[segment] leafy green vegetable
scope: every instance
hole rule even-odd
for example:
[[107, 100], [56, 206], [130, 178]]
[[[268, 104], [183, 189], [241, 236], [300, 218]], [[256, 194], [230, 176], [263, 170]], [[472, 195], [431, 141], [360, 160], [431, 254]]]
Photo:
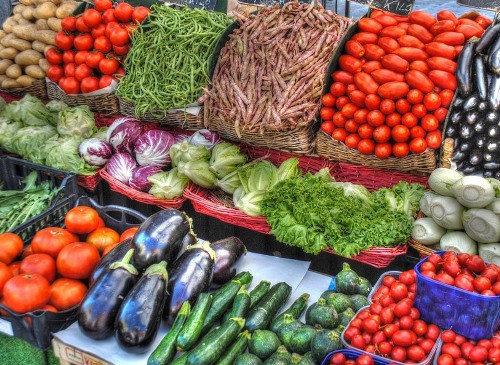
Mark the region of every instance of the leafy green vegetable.
[[242, 185], [246, 193], [254, 191], [265, 191], [270, 189], [278, 182], [277, 169], [269, 160], [261, 160], [254, 163], [247, 164], [238, 170], [238, 174]]
[[45, 148], [46, 157], [45, 161], [45, 165], [62, 170], [77, 173], [83, 175], [93, 174], [99, 167], [87, 164], [83, 158], [79, 154], [78, 149], [80, 144], [84, 139], [80, 137], [60, 137], [51, 139], [47, 144]]
[[43, 104], [41, 100], [27, 93], [22, 99], [14, 101], [6, 105], [2, 113], [2, 115], [15, 122], [20, 122], [27, 126], [45, 126], [49, 124], [55, 125], [55, 121], [54, 116], [50, 110]]
[[178, 168], [174, 167], [169, 171], [165, 171], [154, 174], [148, 177], [148, 179], [152, 184], [149, 193], [157, 198], [164, 199], [171, 199], [182, 196], [183, 193], [189, 181], [188, 177], [184, 175], [180, 175], [178, 172]]
[[374, 202], [385, 209], [396, 211], [407, 215], [413, 218], [420, 208], [420, 200], [426, 191], [425, 187], [420, 184], [411, 184], [405, 181], [400, 181], [391, 188], [381, 188], [374, 192], [372, 194]]
[[[321, 251], [330, 248], [338, 254], [347, 257], [357, 255], [362, 250], [372, 247], [389, 247], [406, 242], [410, 236], [412, 225], [412, 220], [407, 214], [387, 209], [387, 204], [379, 205], [371, 194], [367, 197], [364, 189], [356, 188], [349, 185], [335, 185], [328, 181], [327, 174], [323, 172], [317, 176], [308, 173], [302, 177], [296, 177], [277, 183], [265, 196], [261, 203], [261, 210], [271, 227], [271, 232], [281, 242], [301, 248], [306, 253], [317, 254]], [[399, 189], [404, 191], [405, 196], [414, 196], [410, 193], [419, 188], [407, 185], [404, 190], [402, 185]], [[346, 194], [345, 186], [349, 187], [347, 191], [354, 194]]]
[[18, 154], [30, 161], [43, 164], [45, 163], [46, 156], [45, 149], [46, 144], [52, 139], [57, 137], [57, 131], [53, 126], [49, 125], [43, 126], [28, 126], [17, 130], [12, 140], [13, 146], [13, 152]]
[[182, 162], [186, 162], [200, 160], [204, 160], [208, 162], [210, 158], [211, 154], [209, 150], [204, 146], [198, 145], [194, 145], [190, 144], [187, 140], [182, 140], [184, 141], [173, 144], [169, 150], [169, 153], [171, 157], [173, 167], [177, 167]]
[[300, 169], [298, 165], [299, 163], [299, 159], [294, 157], [295, 158], [289, 158], [281, 163], [279, 167], [278, 166], [277, 175], [278, 181], [279, 181], [294, 177], [299, 176], [302, 174], [302, 170]]
[[267, 191], [259, 190], [251, 191], [247, 193], [242, 186], [235, 191], [233, 196], [233, 200], [235, 207], [246, 214], [250, 216], [262, 216], [260, 205]]
[[210, 164], [210, 170], [215, 173], [218, 179], [220, 179], [237, 169], [247, 161], [247, 156], [241, 152], [239, 146], [232, 143], [226, 142], [222, 142], [215, 145], [211, 151]]
[[15, 153], [14, 140], [17, 131], [23, 127], [22, 122], [11, 122], [7, 117], [0, 116], [0, 147], [9, 152]]
[[215, 184], [219, 188], [228, 194], [232, 195], [235, 191], [237, 188], [241, 186], [241, 182], [238, 174], [238, 170], [236, 170], [228, 174], [221, 179], [216, 180]]
[[97, 130], [93, 113], [88, 105], [80, 105], [73, 107], [69, 107], [59, 112], [58, 116], [57, 129], [58, 133], [62, 136], [75, 137], [88, 138], [92, 136]]
[[179, 175], [188, 177], [191, 181], [200, 186], [207, 189], [213, 189], [216, 187], [215, 183], [217, 179], [216, 175], [213, 172], [209, 170], [209, 162], [206, 160], [194, 160], [186, 162], [180, 162], [178, 166], [178, 171]]

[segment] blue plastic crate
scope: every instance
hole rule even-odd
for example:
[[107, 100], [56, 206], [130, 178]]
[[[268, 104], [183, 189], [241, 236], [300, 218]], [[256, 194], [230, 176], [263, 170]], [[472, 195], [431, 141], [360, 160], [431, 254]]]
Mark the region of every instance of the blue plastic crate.
[[[414, 306], [420, 311], [422, 319], [428, 322], [433, 323], [444, 329], [452, 329], [457, 333], [473, 340], [492, 337], [494, 333], [500, 326], [500, 296], [486, 296], [470, 292], [429, 278], [421, 274], [420, 266], [428, 259], [424, 258], [415, 266], [415, 270], [417, 277], [417, 286]], [[442, 256], [444, 251], [435, 252]]]

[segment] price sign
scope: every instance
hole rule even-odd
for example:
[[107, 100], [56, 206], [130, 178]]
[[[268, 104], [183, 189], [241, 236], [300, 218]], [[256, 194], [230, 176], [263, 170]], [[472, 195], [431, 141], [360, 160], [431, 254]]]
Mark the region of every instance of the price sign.
[[457, 0], [457, 4], [475, 8], [483, 9], [498, 12], [500, 11], [500, 0]]
[[[351, 0], [353, 1], [366, 6], [390, 12], [395, 14], [402, 15], [408, 15], [412, 11], [414, 4], [414, 0]], [[489, 0], [483, 0], [486, 2]]]

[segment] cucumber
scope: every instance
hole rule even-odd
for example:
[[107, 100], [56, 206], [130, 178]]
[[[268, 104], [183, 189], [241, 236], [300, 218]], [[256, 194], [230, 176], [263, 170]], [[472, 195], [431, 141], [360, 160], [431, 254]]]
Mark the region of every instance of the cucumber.
[[299, 319], [302, 315], [306, 309], [310, 295], [309, 293], [304, 293], [298, 297], [287, 309], [280, 314], [272, 321], [270, 326], [270, 330], [276, 332], [281, 325], [283, 321], [285, 314], [291, 314], [295, 319]]
[[343, 347], [341, 343], [340, 336], [336, 331], [332, 330], [322, 329], [317, 332], [313, 338], [311, 342], [311, 354], [314, 361], [320, 364], [326, 356], [326, 355], [335, 350], [339, 350]]
[[348, 263], [344, 262], [341, 271], [337, 275], [335, 280], [336, 286], [337, 291], [341, 293], [349, 295], [356, 294], [358, 291], [359, 281], [359, 277], [357, 273], [351, 269]]
[[280, 340], [285, 347], [289, 347], [288, 346], [292, 338], [292, 336], [296, 329], [300, 328], [304, 325], [301, 321], [286, 313], [282, 324], [276, 332]]
[[334, 307], [327, 305], [326, 300], [320, 297], [317, 302], [313, 303], [306, 311], [305, 320], [306, 324], [313, 326], [321, 326], [321, 328], [332, 329], [336, 327], [339, 323], [339, 318], [337, 312]]
[[254, 331], [248, 344], [248, 348], [249, 352], [257, 356], [262, 360], [264, 360], [271, 356], [277, 349], [281, 344], [281, 342], [278, 337], [277, 334], [269, 330], [258, 330]]
[[212, 303], [203, 323], [201, 333], [202, 335], [207, 333], [213, 326], [224, 314], [231, 306], [235, 297], [242, 286], [250, 284], [253, 278], [252, 274], [248, 272], [240, 272], [229, 282], [212, 294]]
[[179, 332], [183, 326], [190, 313], [191, 306], [187, 300], [182, 305], [171, 328], [153, 351], [148, 358], [147, 363], [149, 365], [164, 365], [169, 363], [174, 357], [176, 353], [176, 349], [175, 345], [177, 336]]
[[246, 353], [239, 355], [235, 360], [234, 365], [262, 365], [262, 361], [255, 355], [250, 353]]
[[176, 342], [177, 350], [180, 351], [187, 351], [191, 349], [199, 338], [204, 320], [212, 303], [212, 296], [205, 292], [199, 294], [197, 299], [185, 324], [178, 334]]
[[261, 280], [249, 293], [251, 301], [250, 302], [250, 309], [254, 307], [267, 292], [269, 289], [271, 285], [270, 281], [266, 280]]
[[223, 323], [206, 334], [194, 348], [189, 353], [186, 363], [188, 365], [208, 365], [215, 364], [227, 349], [230, 344], [234, 341], [246, 323], [244, 318], [230, 318], [229, 320]]
[[251, 337], [250, 331], [242, 331], [228, 349], [217, 362], [217, 365], [232, 365], [238, 355], [242, 354], [246, 349], [249, 341]]
[[249, 293], [247, 290], [247, 285], [243, 285], [238, 292], [235, 297], [231, 308], [229, 314], [229, 318], [246, 318], [247, 315], [250, 309], [250, 298]]
[[318, 330], [314, 326], [304, 325], [295, 330], [292, 334], [291, 339], [287, 348], [290, 352], [295, 353], [302, 355], [306, 353], [311, 350], [311, 343], [312, 339]]
[[173, 361], [170, 365], [185, 365], [187, 360], [187, 358], [189, 354], [190, 353], [186, 352], [179, 357]]
[[271, 287], [264, 297], [261, 299], [249, 313], [246, 322], [246, 329], [252, 332], [258, 329], [266, 329], [276, 314], [283, 306], [291, 295], [292, 287], [285, 282], [279, 282]]
[[287, 365], [291, 364], [292, 358], [292, 356], [288, 351], [285, 346], [281, 345], [269, 358], [265, 360], [263, 364], [266, 365]]

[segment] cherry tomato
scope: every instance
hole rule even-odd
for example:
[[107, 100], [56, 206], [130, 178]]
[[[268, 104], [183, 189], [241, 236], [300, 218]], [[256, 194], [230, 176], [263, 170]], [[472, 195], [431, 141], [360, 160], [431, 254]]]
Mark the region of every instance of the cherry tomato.
[[346, 94], [346, 85], [340, 82], [333, 82], [331, 86], [330, 87], [330, 93], [334, 96], [336, 97], [343, 96]]
[[323, 121], [321, 124], [321, 130], [327, 134], [330, 135], [332, 134], [334, 129], [335, 129], [335, 124], [334, 126], [333, 121], [329, 120], [330, 121]]
[[330, 365], [343, 365], [345, 364], [347, 359], [346, 358], [344, 354], [340, 352], [336, 352], [338, 353], [333, 354], [330, 359], [329, 362]]
[[376, 127], [380, 126], [384, 124], [385, 118], [384, 114], [379, 110], [371, 110], [367, 115], [367, 123], [371, 125], [372, 127]]
[[437, 110], [440, 106], [441, 108], [441, 98], [438, 93], [434, 92], [426, 93], [423, 99], [423, 103], [426, 108], [428, 111], [432, 111]]
[[427, 354], [426, 353], [422, 347], [418, 345], [411, 345], [407, 350], [407, 354], [408, 358], [418, 363], [422, 361], [426, 358]]
[[425, 114], [421, 119], [421, 125], [424, 130], [428, 132], [430, 132], [438, 129], [439, 125], [439, 120], [432, 114]]
[[405, 142], [409, 140], [410, 136], [410, 131], [408, 127], [404, 125], [397, 125], [392, 128], [391, 133], [392, 139], [396, 142]]
[[360, 153], [366, 155], [372, 155], [374, 152], [375, 146], [375, 142], [371, 139], [361, 139], [358, 143], [357, 148]]
[[327, 93], [323, 95], [321, 99], [322, 104], [327, 107], [334, 107], [335, 105], [335, 98], [331, 93]]
[[347, 147], [354, 149], [356, 149], [358, 145], [358, 144], [361, 139], [359, 135], [355, 133], [354, 133], [347, 135], [344, 141]]
[[323, 121], [325, 121], [332, 120], [333, 118], [334, 113], [334, 109], [330, 107], [322, 107], [320, 110], [320, 116]]
[[380, 143], [384, 143], [389, 141], [391, 138], [391, 128], [386, 125], [381, 125], [374, 128], [373, 133], [373, 138], [376, 142]]
[[440, 130], [435, 130], [428, 133], [427, 133], [426, 137], [425, 137], [427, 145], [430, 149], [436, 150], [440, 148], [442, 143], [442, 135]]
[[337, 128], [337, 127], [333, 130], [332, 135], [332, 136], [335, 140], [339, 141], [344, 142], [346, 138], [349, 133], [343, 128]]

